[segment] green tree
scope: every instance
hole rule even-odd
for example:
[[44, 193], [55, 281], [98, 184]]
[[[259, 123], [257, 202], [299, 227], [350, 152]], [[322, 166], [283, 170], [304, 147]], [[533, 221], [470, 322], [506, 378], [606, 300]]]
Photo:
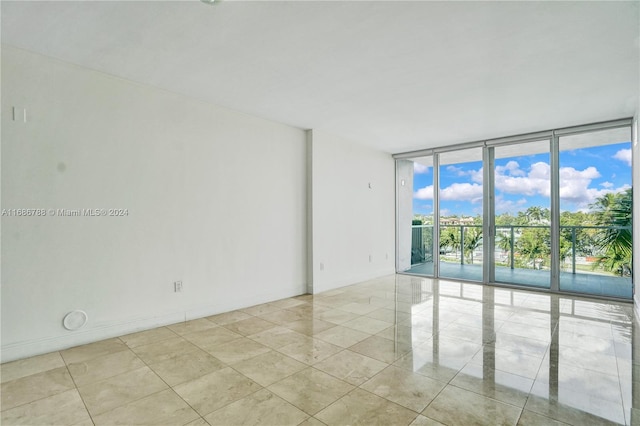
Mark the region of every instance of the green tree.
[[561, 236], [560, 241], [560, 251], [559, 255], [560, 261], [564, 264], [566, 260], [567, 257], [569, 257], [572, 251], [572, 243], [571, 241], [566, 239], [565, 237]]
[[468, 227], [465, 234], [464, 241], [464, 250], [468, 257], [470, 264], [473, 264], [473, 254], [476, 249], [481, 245], [482, 241], [482, 228], [478, 227]]
[[504, 213], [497, 216], [496, 215], [495, 224], [498, 226], [508, 225], [512, 225], [516, 223], [515, 222], [516, 218], [509, 213]]
[[526, 217], [527, 224], [539, 224], [543, 222], [548, 222], [550, 219], [550, 210], [547, 208], [542, 208], [538, 206], [530, 206], [523, 215]]
[[603, 255], [599, 256], [594, 267], [600, 266], [619, 275], [626, 275], [631, 273], [632, 249], [632, 189], [630, 188], [623, 192], [616, 194], [607, 194], [596, 201], [592, 206], [596, 211], [598, 221], [600, 225], [608, 226], [598, 234], [596, 240], [597, 247], [604, 251]]
[[440, 249], [450, 248], [456, 253], [456, 257], [461, 244], [460, 241], [459, 227], [442, 227], [440, 237]]
[[573, 237], [575, 232], [575, 249], [577, 254], [581, 256], [592, 256], [596, 247], [595, 239], [597, 230], [588, 226], [593, 226], [598, 224], [596, 218], [596, 213], [592, 212], [588, 213], [582, 212], [577, 212], [563, 211], [560, 215], [560, 222], [561, 226], [560, 233], [560, 243], [562, 248], [563, 241], [566, 241], [568, 245], [573, 243]]
[[525, 212], [519, 211], [517, 215], [514, 219], [513, 225], [526, 225], [529, 223], [529, 219]]
[[595, 212], [598, 223], [603, 224], [608, 222], [612, 213], [612, 209], [616, 206], [618, 194], [612, 193], [607, 193], [600, 197], [592, 204], [589, 207]]
[[498, 241], [497, 246], [503, 251], [508, 253], [508, 257], [507, 262], [510, 266], [512, 261], [511, 256], [511, 249], [513, 242], [511, 236], [511, 231], [502, 232]]
[[538, 259], [545, 258], [549, 255], [549, 244], [548, 237], [549, 233], [547, 229], [537, 228], [527, 228], [523, 230], [521, 235], [516, 244], [519, 253], [525, 262], [520, 264], [523, 266], [527, 266], [532, 263], [533, 269], [536, 269], [542, 265], [537, 263]]
[[544, 215], [543, 210], [541, 207], [535, 206], [530, 206], [525, 213], [529, 223], [538, 223], [543, 219]]

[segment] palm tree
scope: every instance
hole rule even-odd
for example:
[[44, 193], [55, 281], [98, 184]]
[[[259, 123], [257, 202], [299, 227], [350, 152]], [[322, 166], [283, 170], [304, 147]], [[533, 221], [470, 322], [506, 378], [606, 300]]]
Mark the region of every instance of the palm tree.
[[562, 263], [561, 262], [561, 267], [564, 267], [565, 262], [567, 257], [569, 256], [572, 251], [573, 245], [573, 243], [562, 235], [560, 237], [559, 257]]
[[498, 241], [498, 246], [503, 252], [507, 252], [508, 255], [507, 262], [510, 266], [512, 263], [511, 254], [511, 250], [513, 243], [510, 232], [503, 232], [500, 237]]
[[522, 234], [517, 243], [519, 253], [533, 263], [533, 269], [536, 269], [536, 261], [547, 254], [548, 250], [548, 244], [546, 244], [544, 232], [540, 232], [541, 230], [533, 228], [535, 229], [525, 229]]
[[470, 264], [473, 264], [473, 255], [474, 251], [479, 247], [482, 242], [482, 228], [478, 227], [470, 227], [466, 233], [464, 240], [465, 246], [464, 248], [465, 252], [469, 253]]
[[526, 213], [525, 213], [528, 219], [529, 223], [533, 222], [534, 223], [538, 223], [542, 220], [544, 216], [543, 209], [539, 207], [535, 206], [532, 206], [527, 209]]
[[460, 247], [460, 236], [457, 227], [441, 227], [440, 244], [440, 249], [449, 248], [455, 251], [457, 259], [457, 252]]
[[597, 210], [599, 224], [609, 226], [599, 234], [596, 240], [596, 244], [600, 249], [604, 251], [604, 255], [600, 256], [593, 267], [601, 266], [620, 275], [631, 274], [632, 244], [632, 210], [633, 206], [632, 197], [632, 189], [630, 188], [625, 191], [614, 195], [608, 194], [598, 199], [592, 206]]
[[611, 210], [615, 205], [616, 203], [617, 194], [613, 193], [607, 193], [597, 199], [596, 202], [592, 203], [589, 207], [596, 212], [598, 222], [602, 223], [606, 223], [608, 221]]

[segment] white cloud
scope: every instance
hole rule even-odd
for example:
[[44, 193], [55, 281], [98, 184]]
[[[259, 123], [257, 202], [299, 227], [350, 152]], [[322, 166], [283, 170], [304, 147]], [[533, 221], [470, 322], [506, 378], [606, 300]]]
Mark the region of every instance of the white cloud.
[[603, 192], [611, 192], [611, 190], [600, 190], [593, 188], [588, 188], [592, 180], [601, 176], [595, 167], [591, 166], [582, 171], [577, 170], [571, 167], [560, 167], [560, 199], [563, 201], [576, 204], [579, 207], [585, 207], [592, 202]]
[[616, 154], [612, 157], [615, 159], [625, 162], [628, 166], [632, 167], [632, 153], [631, 149], [623, 149], [616, 152]]
[[446, 167], [446, 170], [449, 172], [458, 174], [456, 175], [458, 176], [463, 176], [467, 173], [460, 167], [458, 167], [451, 165], [450, 165]]
[[508, 170], [505, 166], [499, 170], [496, 167], [495, 180], [495, 185], [497, 190], [508, 194], [519, 194], [528, 196], [541, 195], [549, 197], [550, 193], [550, 169], [549, 164], [543, 162], [533, 163], [528, 173], [516, 167], [512, 164]]
[[433, 185], [430, 185], [423, 188], [417, 190], [414, 194], [414, 198], [422, 200], [432, 200], [433, 198]]
[[[550, 197], [550, 165], [544, 162], [538, 162], [533, 164], [528, 172], [524, 172], [513, 164], [504, 167], [500, 169], [496, 168], [496, 189], [506, 194], [519, 194], [527, 196], [539, 196]], [[605, 192], [620, 191], [612, 189], [613, 185], [608, 186], [604, 184], [605, 189], [598, 189], [589, 187], [594, 179], [602, 176], [594, 166], [580, 170], [570, 167], [561, 167], [559, 171], [560, 189], [560, 197], [562, 201], [575, 204], [581, 208], [586, 207]]]
[[480, 170], [471, 170], [467, 173], [471, 178], [472, 181], [481, 184], [483, 183], [483, 168], [478, 169]]
[[456, 176], [460, 177], [469, 176], [472, 182], [475, 182], [481, 184], [483, 181], [483, 168], [476, 170], [470, 169], [472, 170], [465, 170], [462, 168], [451, 165], [446, 167], [446, 171], [451, 173], [455, 173]]
[[450, 200], [461, 201], [480, 202], [482, 201], [483, 191], [482, 185], [474, 183], [452, 183], [449, 187], [443, 188], [440, 192], [440, 199], [448, 201]]
[[505, 212], [515, 213], [521, 210], [523, 206], [525, 206], [527, 202], [527, 198], [522, 198], [516, 201], [510, 200], [505, 200], [502, 195], [498, 195], [495, 199], [495, 206], [496, 212], [500, 213]]
[[[448, 187], [441, 189], [440, 194], [440, 199], [446, 201], [462, 201], [481, 202], [483, 193], [482, 185], [471, 183], [454, 183]], [[419, 189], [414, 194], [414, 198], [422, 200], [429, 200], [433, 199], [433, 186], [430, 185]]]
[[425, 174], [429, 172], [430, 168], [431, 167], [415, 162], [413, 164], [415, 174]]
[[518, 162], [512, 160], [508, 162], [505, 166], [496, 166], [496, 174], [508, 174], [512, 176], [525, 176], [526, 173], [522, 170], [521, 170]]
[[[528, 202], [525, 197], [532, 197], [537, 196], [550, 197], [550, 167], [548, 163], [540, 162], [532, 164], [528, 171], [521, 169], [519, 164], [515, 161], [510, 161], [505, 165], [496, 167], [495, 175], [496, 199], [496, 211], [517, 211]], [[600, 178], [601, 174], [596, 167], [591, 166], [581, 170], [571, 167], [561, 167], [559, 171], [560, 185], [560, 198], [563, 203], [571, 203], [575, 208], [584, 210], [598, 198], [607, 193], [614, 193], [622, 191], [630, 186], [626, 185], [616, 188], [609, 182], [600, 183], [601, 188], [590, 188], [594, 179]], [[455, 173], [459, 176], [470, 176], [470, 182], [454, 183], [440, 191], [440, 199], [444, 201], [468, 201], [474, 203], [481, 203], [483, 194], [482, 185], [482, 169], [465, 171], [458, 167], [448, 165], [447, 170]], [[431, 185], [415, 191], [414, 198], [426, 200], [433, 200], [433, 186]], [[523, 197], [516, 201], [505, 199], [503, 195], [519, 195]]]

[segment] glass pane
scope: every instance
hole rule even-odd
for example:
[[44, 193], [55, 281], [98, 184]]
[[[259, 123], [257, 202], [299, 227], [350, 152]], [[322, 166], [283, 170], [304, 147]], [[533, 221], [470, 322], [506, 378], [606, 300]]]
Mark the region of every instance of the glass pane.
[[433, 276], [433, 160], [431, 156], [398, 161], [399, 184], [398, 193], [402, 200], [399, 210], [399, 220], [403, 228], [399, 236], [400, 252], [401, 250], [399, 270], [411, 273]]
[[495, 148], [495, 223], [496, 227], [494, 264], [495, 268], [495, 281], [541, 288], [550, 288], [550, 168], [549, 139], [544, 141], [525, 143]]
[[626, 298], [632, 298], [631, 266], [632, 262], [632, 212], [631, 189], [632, 181], [630, 128], [623, 128], [579, 134], [560, 138], [560, 253], [560, 290]]
[[466, 150], [444, 153], [440, 155], [440, 187], [439, 191], [440, 209], [440, 276], [446, 278], [453, 278], [469, 280], [482, 281], [483, 277], [482, 233], [483, 217], [483, 184], [482, 151], [480, 147]]

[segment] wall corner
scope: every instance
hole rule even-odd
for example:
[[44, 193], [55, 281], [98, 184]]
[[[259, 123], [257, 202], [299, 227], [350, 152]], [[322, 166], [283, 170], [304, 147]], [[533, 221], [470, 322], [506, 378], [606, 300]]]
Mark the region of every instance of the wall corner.
[[306, 188], [306, 223], [307, 245], [306, 250], [307, 254], [306, 259], [306, 288], [308, 294], [313, 294], [314, 290], [314, 271], [313, 267], [314, 263], [313, 254], [313, 172], [313, 130], [309, 129], [305, 131], [306, 136], [305, 145], [305, 152]]

